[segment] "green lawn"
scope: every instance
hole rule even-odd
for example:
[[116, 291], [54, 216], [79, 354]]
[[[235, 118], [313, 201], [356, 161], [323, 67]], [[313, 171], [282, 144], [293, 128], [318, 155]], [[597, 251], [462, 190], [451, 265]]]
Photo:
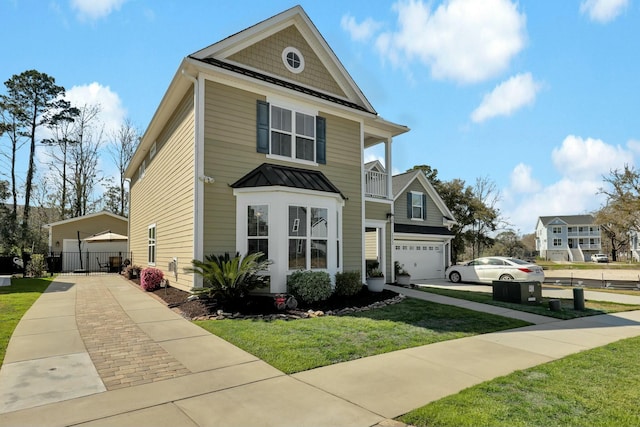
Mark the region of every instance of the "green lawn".
[[615, 270], [640, 270], [640, 263], [636, 262], [615, 262], [605, 263], [583, 262], [561, 263], [556, 263], [552, 261], [536, 260], [535, 263], [547, 270], [565, 270], [569, 269], [582, 270], [592, 270], [596, 269]]
[[525, 326], [526, 322], [449, 306], [408, 298], [403, 302], [383, 308], [341, 317], [331, 316], [291, 321], [278, 320], [270, 322], [251, 320], [219, 320], [195, 321], [198, 325], [256, 356], [286, 373], [293, 373], [341, 362], [407, 348], [474, 335]]
[[552, 362], [505, 376], [478, 385], [415, 410], [399, 418], [402, 422], [417, 426], [621, 426], [640, 426], [640, 412], [638, 405], [640, 401], [640, 364], [636, 363], [640, 339], [637, 337], [616, 342], [606, 346], [586, 351]]
[[49, 285], [54, 278], [29, 278], [25, 279], [12, 279], [12, 286], [0, 287], [0, 366], [4, 359], [9, 340], [16, 326], [24, 314]]
[[561, 299], [562, 310], [558, 312], [549, 311], [548, 298], [543, 298], [542, 304], [521, 304], [498, 301], [493, 301], [491, 293], [483, 292], [466, 291], [431, 287], [420, 287], [419, 290], [440, 295], [482, 303], [516, 310], [541, 315], [562, 319], [567, 319], [618, 312], [636, 310], [640, 310], [640, 305], [635, 305], [621, 304], [612, 302], [585, 300], [585, 311], [578, 311], [573, 309], [573, 299]]

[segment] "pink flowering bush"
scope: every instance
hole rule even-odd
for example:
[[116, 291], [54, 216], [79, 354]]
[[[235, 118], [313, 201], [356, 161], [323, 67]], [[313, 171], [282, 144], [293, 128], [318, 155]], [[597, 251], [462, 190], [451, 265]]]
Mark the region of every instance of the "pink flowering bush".
[[160, 269], [150, 267], [142, 270], [140, 274], [140, 284], [141, 288], [147, 291], [153, 291], [159, 287], [163, 278], [163, 274]]

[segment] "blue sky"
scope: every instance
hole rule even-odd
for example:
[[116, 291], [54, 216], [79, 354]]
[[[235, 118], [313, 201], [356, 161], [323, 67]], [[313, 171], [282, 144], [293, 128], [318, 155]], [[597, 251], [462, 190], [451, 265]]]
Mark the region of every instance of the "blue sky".
[[[427, 164], [437, 169], [442, 180], [461, 178], [471, 185], [480, 177], [491, 179], [500, 192], [500, 212], [520, 234], [533, 232], [538, 215], [584, 214], [596, 209], [605, 201], [597, 193], [609, 171], [636, 163], [640, 150], [640, 0], [463, 0], [337, 1], [299, 1], [326, 40], [381, 116], [412, 128], [410, 133], [394, 139], [393, 170], [400, 173], [416, 164]], [[99, 103], [107, 129], [116, 128], [126, 117], [144, 131], [183, 57], [297, 4], [291, 1], [244, 1], [60, 0], [42, 1], [0, 0], [0, 38], [4, 41], [0, 72], [1, 81], [31, 68], [54, 76], [74, 102]], [[104, 160], [100, 167], [107, 173], [113, 168]], [[367, 161], [383, 153], [368, 152]]]

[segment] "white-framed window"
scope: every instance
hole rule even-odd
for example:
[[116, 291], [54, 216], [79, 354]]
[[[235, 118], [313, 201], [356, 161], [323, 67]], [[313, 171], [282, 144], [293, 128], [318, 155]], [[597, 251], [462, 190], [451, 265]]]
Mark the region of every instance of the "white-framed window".
[[552, 233], [555, 234], [561, 234], [562, 232], [562, 228], [558, 226], [554, 226], [553, 228], [552, 226]]
[[247, 252], [250, 253], [262, 252], [267, 260], [269, 257], [269, 205], [248, 205], [247, 210]]
[[286, 47], [282, 53], [282, 59], [285, 66], [289, 71], [296, 74], [300, 73], [304, 70], [305, 66], [305, 61], [303, 56], [299, 50], [293, 47]]
[[158, 143], [154, 142], [151, 147], [149, 152], [149, 156], [150, 160], [154, 157], [157, 151], [157, 144]]
[[422, 220], [426, 219], [426, 198], [424, 193], [413, 191], [408, 193], [408, 219]]
[[326, 269], [328, 264], [328, 210], [325, 208], [320, 208], [305, 206], [289, 206], [288, 214], [289, 232], [289, 247], [288, 266], [289, 270]]
[[316, 158], [316, 117], [312, 115], [275, 105], [271, 105], [270, 142], [270, 154], [310, 162], [315, 162]]
[[554, 238], [553, 241], [553, 246], [556, 247], [561, 247], [562, 245], [562, 239], [560, 238]]
[[147, 159], [143, 160], [139, 168], [138, 173], [138, 179], [140, 180], [144, 177], [146, 170], [146, 160]]
[[157, 243], [156, 232], [156, 225], [155, 223], [148, 226], [148, 264], [154, 266], [156, 262], [156, 247]]

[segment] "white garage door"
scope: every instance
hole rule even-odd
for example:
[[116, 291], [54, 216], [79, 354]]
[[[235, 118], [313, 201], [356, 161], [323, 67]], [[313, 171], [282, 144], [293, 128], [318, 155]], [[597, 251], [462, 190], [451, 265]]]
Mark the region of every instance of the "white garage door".
[[412, 282], [418, 280], [440, 278], [444, 278], [443, 257], [443, 243], [436, 243], [413, 241], [396, 241], [394, 247], [394, 259], [400, 263], [410, 273]]

